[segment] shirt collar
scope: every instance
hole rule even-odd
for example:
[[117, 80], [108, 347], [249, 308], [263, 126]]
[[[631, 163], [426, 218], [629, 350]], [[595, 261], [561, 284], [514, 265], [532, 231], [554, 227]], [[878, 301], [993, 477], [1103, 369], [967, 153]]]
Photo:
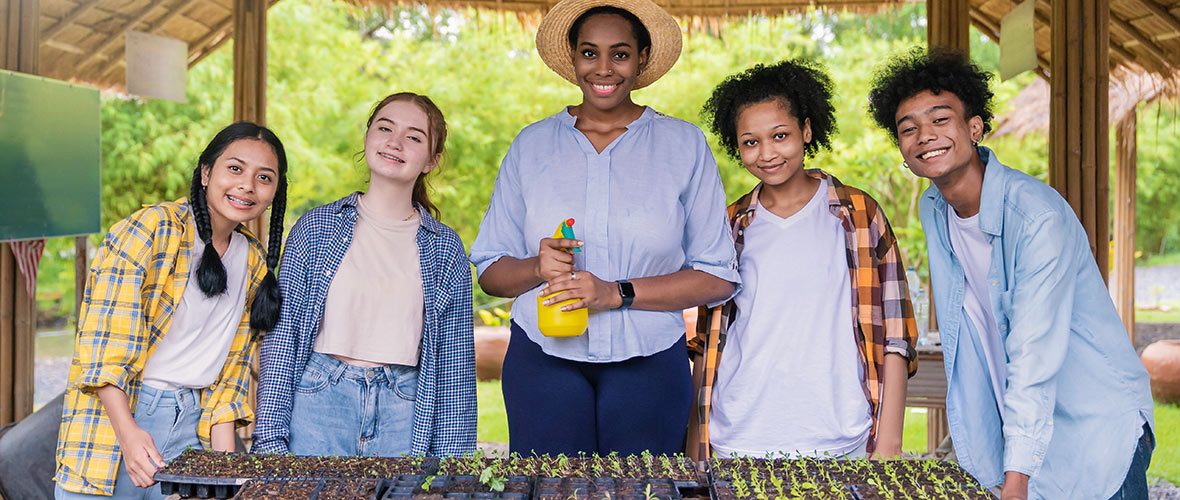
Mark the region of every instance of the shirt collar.
[[[1002, 232], [1003, 220], [1003, 205], [1005, 197], [1004, 188], [1008, 167], [999, 162], [992, 150], [984, 146], [977, 146], [978, 153], [985, 165], [984, 179], [982, 183], [979, 216], [979, 228], [985, 233], [994, 236], [1000, 236]], [[936, 209], [940, 212], [946, 213], [948, 203], [933, 183], [924, 193], [924, 197], [933, 201]]]
[[[347, 196], [329, 204], [332, 212], [338, 214], [349, 212], [356, 213], [360, 191], [356, 191]], [[441, 230], [442, 223], [438, 221], [420, 204], [415, 204], [420, 217], [420, 226], [425, 229], [433, 233], [437, 233]]]
[[[644, 106], [644, 110], [640, 116], [626, 126], [630, 129], [649, 121], [659, 114], [659, 113], [649, 106]], [[572, 115], [569, 111], [573, 106], [567, 106], [555, 115], [560, 122], [565, 125], [572, 128], [575, 126], [577, 117]]]

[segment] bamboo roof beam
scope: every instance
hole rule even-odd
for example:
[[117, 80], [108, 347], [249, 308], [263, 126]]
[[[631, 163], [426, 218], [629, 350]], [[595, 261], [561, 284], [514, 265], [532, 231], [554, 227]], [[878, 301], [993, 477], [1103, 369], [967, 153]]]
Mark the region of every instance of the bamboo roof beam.
[[[169, 22], [186, 11], [199, 0], [183, 0], [180, 4], [171, 10], [164, 16], [147, 29], [145, 31], [149, 33], [156, 33], [161, 29]], [[125, 57], [121, 58], [113, 59], [103, 68], [100, 71], [104, 78], [114, 69], [118, 67], [121, 63], [125, 65]]]
[[147, 18], [153, 11], [165, 3], [165, 0], [155, 0], [152, 3], [140, 10], [138, 14], [119, 28], [116, 32], [110, 35], [102, 42], [98, 46], [94, 48], [90, 57], [84, 60], [77, 66], [79, 70], [84, 69], [100, 59], [100, 55], [105, 55], [105, 51], [111, 46], [123, 38], [125, 32], [132, 29]]
[[1163, 21], [1169, 26], [1176, 35], [1180, 36], [1180, 20], [1158, 4], [1153, 0], [1137, 0], [1141, 5], [1151, 12], [1154, 16]]
[[1155, 57], [1167, 68], [1170, 59], [1158, 45], [1148, 39], [1136, 28], [1129, 23], [1119, 18], [1112, 12], [1110, 15], [1110, 24], [1116, 27], [1130, 37]]
[[89, 0], [79, 5], [72, 11], [60, 19], [52, 26], [42, 32], [42, 43], [44, 44], [68, 27], [81, 16], [85, 14], [98, 5], [101, 0]]
[[43, 46], [55, 49], [74, 54], [83, 55], [87, 53], [84, 49], [72, 44], [56, 40], [43, 40], [42, 43]]

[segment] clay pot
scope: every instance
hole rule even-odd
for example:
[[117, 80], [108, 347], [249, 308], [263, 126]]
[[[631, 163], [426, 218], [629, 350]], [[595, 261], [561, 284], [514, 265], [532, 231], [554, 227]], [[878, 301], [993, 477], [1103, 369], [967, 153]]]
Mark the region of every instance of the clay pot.
[[483, 381], [500, 379], [504, 357], [506, 353], [511, 335], [507, 327], [474, 327], [474, 337], [477, 379]]
[[1146, 347], [1141, 355], [1141, 359], [1149, 374], [1152, 394], [1157, 401], [1165, 403], [1180, 404], [1180, 340], [1172, 339], [1167, 339], [1154, 342]]

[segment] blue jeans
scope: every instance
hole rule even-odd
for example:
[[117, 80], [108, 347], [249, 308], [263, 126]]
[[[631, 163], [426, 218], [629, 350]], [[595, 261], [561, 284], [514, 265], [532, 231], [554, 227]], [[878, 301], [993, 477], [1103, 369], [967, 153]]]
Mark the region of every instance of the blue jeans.
[[295, 391], [290, 425], [289, 452], [299, 455], [372, 456], [399, 456], [410, 452], [418, 376], [418, 368], [409, 366], [391, 365], [368, 368], [348, 364], [328, 355], [313, 351]]
[[502, 371], [502, 388], [509, 429], [510, 451], [526, 455], [547, 453], [573, 455], [582, 452], [637, 454], [646, 450], [656, 454], [682, 453], [692, 402], [693, 388], [684, 337], [662, 352], [616, 362], [598, 363], [571, 361], [546, 354], [518, 325], [512, 323], [511, 336]]
[[1138, 442], [1131, 466], [1122, 487], [1110, 500], [1148, 500], [1148, 488], [1146, 478], [1146, 473], [1150, 463], [1155, 444], [1154, 436], [1149, 425], [1145, 423], [1143, 427], [1143, 432]]
[[[138, 426], [150, 434], [157, 449], [166, 462], [172, 460], [189, 447], [201, 448], [197, 432], [198, 421], [201, 412], [199, 392], [190, 388], [173, 391], [159, 390], [143, 384], [134, 413], [134, 420]], [[55, 486], [54, 496], [56, 500], [113, 499], [124, 500], [162, 500], [166, 498], [161, 492], [159, 483], [147, 488], [139, 488], [134, 485], [126, 469], [126, 462], [121, 460], [115, 483], [114, 492], [111, 497], [65, 491], [59, 486]]]

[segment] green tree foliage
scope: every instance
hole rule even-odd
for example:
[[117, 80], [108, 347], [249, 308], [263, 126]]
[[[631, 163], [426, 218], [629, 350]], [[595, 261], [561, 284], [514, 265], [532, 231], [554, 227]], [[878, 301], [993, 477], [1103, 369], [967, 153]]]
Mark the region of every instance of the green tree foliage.
[[[433, 12], [417, 7], [366, 11], [337, 2], [290, 0], [277, 3], [269, 12], [267, 119], [287, 148], [291, 178], [286, 226], [307, 210], [366, 187], [367, 169], [360, 157], [365, 121], [373, 105], [390, 92], [411, 91], [428, 94], [446, 114], [449, 130], [447, 152], [432, 181], [443, 218], [470, 246], [487, 205], [502, 156], [521, 128], [580, 101], [579, 91], [543, 66], [534, 48], [535, 19], [475, 10]], [[883, 205], [900, 240], [907, 263], [923, 267], [925, 244], [917, 217], [917, 202], [928, 183], [906, 172], [892, 140], [870, 122], [865, 101], [872, 70], [888, 55], [925, 42], [924, 4], [907, 4], [871, 17], [813, 11], [793, 16], [736, 18], [719, 31], [688, 34], [680, 61], [664, 78], [634, 95], [637, 102], [701, 125], [700, 110], [716, 82], [751, 65], [802, 56], [822, 59], [836, 83], [838, 134], [831, 152], [824, 152], [807, 165], [827, 170], [849, 184], [866, 190]], [[232, 50], [226, 46], [189, 71], [187, 104], [105, 95], [102, 112], [103, 180], [103, 222], [108, 226], [147, 203], [186, 196], [194, 162], [206, 142], [232, 118]], [[1141, 121], [1140, 210], [1156, 233], [1169, 235], [1179, 245], [1175, 228], [1180, 209], [1170, 205], [1179, 184], [1161, 181], [1178, 171], [1174, 112], [1164, 112], [1158, 126], [1145, 116]], [[1047, 151], [1044, 133], [1020, 139], [1002, 138], [985, 140], [1006, 163], [1044, 178]], [[729, 201], [752, 189], [756, 181], [734, 158], [717, 157]], [[43, 273], [42, 290], [72, 302], [72, 272]], [[998, 47], [972, 30], [972, 58], [993, 71], [999, 58]], [[1036, 77], [1027, 74], [995, 85], [998, 113], [1005, 113], [1005, 102]], [[46, 266], [68, 270], [68, 243], [51, 243]], [[1154, 150], [1143, 145], [1150, 140], [1161, 144]], [[491, 300], [477, 291], [477, 303]]]

